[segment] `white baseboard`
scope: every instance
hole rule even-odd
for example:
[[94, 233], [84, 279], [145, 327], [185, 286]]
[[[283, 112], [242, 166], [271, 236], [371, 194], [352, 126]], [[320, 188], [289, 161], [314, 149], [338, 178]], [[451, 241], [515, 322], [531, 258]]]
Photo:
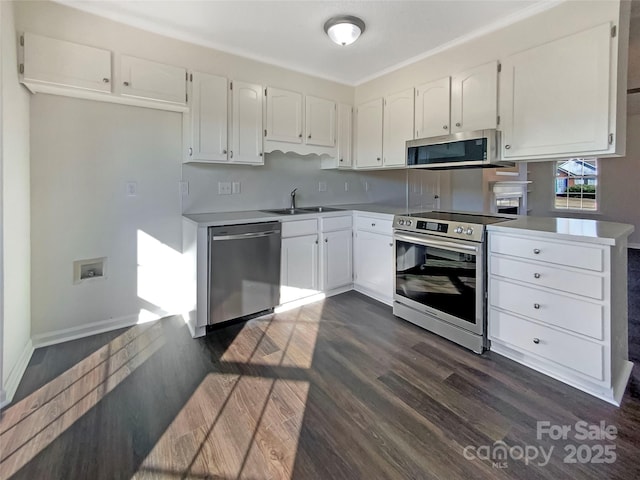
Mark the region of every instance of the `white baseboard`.
[[101, 321], [91, 323], [80, 326], [57, 330], [49, 332], [32, 335], [32, 341], [35, 348], [48, 346], [93, 335], [131, 326], [138, 324], [139, 320], [139, 316], [135, 314], [117, 318]]
[[29, 340], [26, 344], [17, 362], [9, 373], [3, 386], [4, 388], [5, 397], [0, 404], [0, 408], [2, 408], [13, 400], [13, 396], [14, 396], [34, 351], [32, 340]]

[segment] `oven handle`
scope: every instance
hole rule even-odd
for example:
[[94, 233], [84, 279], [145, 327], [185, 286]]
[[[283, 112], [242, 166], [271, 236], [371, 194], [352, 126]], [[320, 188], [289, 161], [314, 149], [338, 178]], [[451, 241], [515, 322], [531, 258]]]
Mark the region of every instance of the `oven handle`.
[[414, 236], [398, 233], [394, 233], [394, 239], [416, 243], [421, 245], [439, 247], [461, 253], [475, 252], [477, 255], [479, 247], [474, 245], [461, 244], [457, 243], [437, 240], [426, 239], [423, 237]]

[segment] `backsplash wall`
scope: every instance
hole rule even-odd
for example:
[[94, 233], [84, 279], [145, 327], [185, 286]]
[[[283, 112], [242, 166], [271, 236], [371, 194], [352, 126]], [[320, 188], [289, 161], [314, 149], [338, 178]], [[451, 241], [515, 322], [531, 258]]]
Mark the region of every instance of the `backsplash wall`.
[[[290, 203], [290, 191], [297, 187], [297, 204], [301, 206], [349, 204], [354, 203], [382, 203], [402, 206], [406, 204], [406, 171], [400, 170], [359, 172], [335, 170], [322, 170], [320, 166], [320, 158], [313, 155], [303, 156], [273, 152], [266, 155], [264, 166], [253, 167], [212, 164], [185, 164], [182, 168], [182, 180], [188, 182], [189, 194], [182, 197], [182, 208], [184, 213], [195, 213], [280, 208], [288, 207]], [[240, 182], [240, 194], [218, 195], [218, 182]], [[321, 182], [326, 183], [326, 191], [320, 191], [319, 186]]]

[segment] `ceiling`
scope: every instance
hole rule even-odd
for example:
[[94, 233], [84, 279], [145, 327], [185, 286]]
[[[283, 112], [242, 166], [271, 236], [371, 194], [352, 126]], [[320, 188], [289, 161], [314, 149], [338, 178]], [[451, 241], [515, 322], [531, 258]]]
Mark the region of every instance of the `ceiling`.
[[[210, 1], [54, 0], [66, 5], [146, 30], [350, 85], [356, 85], [458, 43], [486, 33], [557, 4], [558, 0], [440, 0], [406, 1], [398, 0], [376, 1], [244, 1]], [[366, 31], [355, 44], [345, 47], [333, 44], [324, 33], [323, 24], [329, 17], [345, 14], [358, 16], [366, 22]]]

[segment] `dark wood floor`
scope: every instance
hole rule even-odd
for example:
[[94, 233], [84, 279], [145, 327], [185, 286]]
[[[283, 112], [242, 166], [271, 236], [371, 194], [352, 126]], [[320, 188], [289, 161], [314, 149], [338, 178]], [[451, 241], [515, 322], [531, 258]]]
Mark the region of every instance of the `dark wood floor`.
[[[305, 307], [234, 326], [203, 339], [191, 340], [182, 319], [176, 317], [47, 348], [35, 352], [13, 404], [5, 410], [0, 426], [0, 478], [33, 479], [205, 478], [228, 479], [494, 479], [518, 478], [635, 479], [640, 477], [640, 387], [634, 376], [620, 409], [489, 352], [480, 357], [393, 316], [389, 308], [352, 291]], [[573, 426], [579, 420], [616, 426], [618, 432], [616, 440], [578, 442], [571, 431], [567, 440], [536, 439], [537, 421]], [[542, 456], [528, 463], [508, 456], [506, 463], [464, 458], [465, 447], [492, 449], [500, 440], [510, 448], [553, 450], [548, 465], [539, 466]], [[565, 446], [586, 444], [590, 455], [602, 445], [614, 445], [615, 463], [564, 463]]]

